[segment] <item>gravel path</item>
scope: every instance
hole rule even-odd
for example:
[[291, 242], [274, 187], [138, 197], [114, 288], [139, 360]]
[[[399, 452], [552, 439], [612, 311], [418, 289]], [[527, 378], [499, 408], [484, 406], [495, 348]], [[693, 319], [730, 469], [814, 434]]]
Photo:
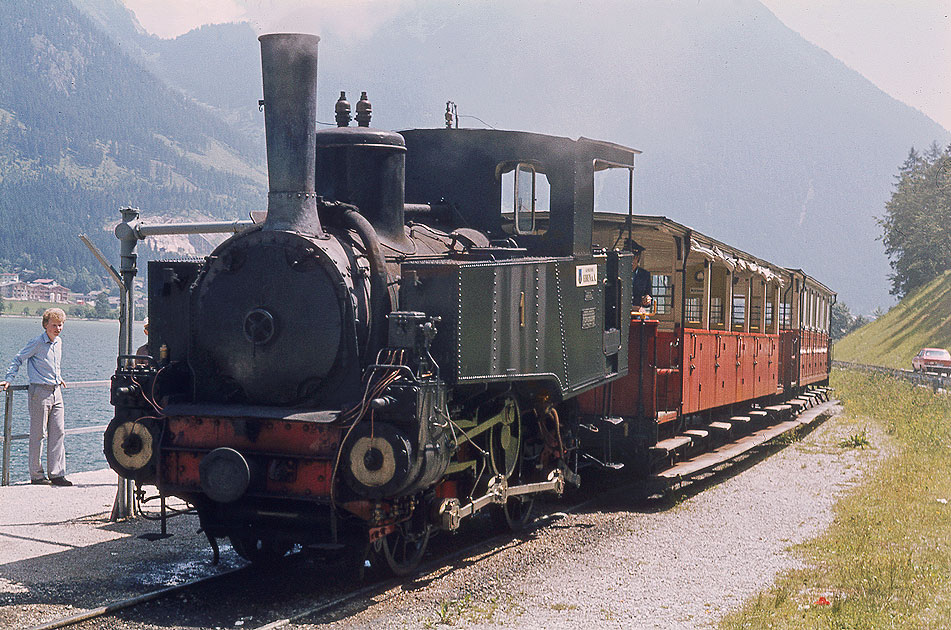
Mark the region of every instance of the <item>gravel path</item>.
[[310, 622], [332, 622], [332, 627], [372, 629], [458, 627], [693, 629], [714, 627], [719, 618], [771, 583], [778, 573], [798, 565], [790, 546], [814, 537], [832, 522], [834, 504], [840, 495], [886, 455], [885, 436], [871, 434], [872, 449], [842, 449], [838, 442], [867, 428], [835, 416], [803, 440], [667, 509], [633, 511], [618, 501], [580, 513], [573, 513], [481, 557], [462, 560], [367, 600], [358, 602], [332, 619], [314, 619]]

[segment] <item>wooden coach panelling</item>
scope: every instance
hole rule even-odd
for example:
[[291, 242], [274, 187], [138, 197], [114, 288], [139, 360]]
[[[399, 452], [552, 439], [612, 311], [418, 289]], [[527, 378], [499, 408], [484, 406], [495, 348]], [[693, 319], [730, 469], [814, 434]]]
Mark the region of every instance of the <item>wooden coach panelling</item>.
[[685, 332], [685, 368], [683, 372], [683, 413], [693, 413], [777, 393], [779, 387], [779, 336], [747, 333], [729, 333], [688, 328]]

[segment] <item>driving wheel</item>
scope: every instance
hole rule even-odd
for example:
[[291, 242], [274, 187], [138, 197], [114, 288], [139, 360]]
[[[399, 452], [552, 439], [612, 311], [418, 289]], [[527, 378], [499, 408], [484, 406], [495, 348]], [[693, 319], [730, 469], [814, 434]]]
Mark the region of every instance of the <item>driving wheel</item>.
[[382, 554], [389, 570], [396, 576], [407, 576], [415, 571], [423, 557], [427, 548], [430, 535], [430, 529], [424, 526], [418, 531], [413, 531], [411, 524], [412, 520], [398, 526], [396, 530], [382, 538]]

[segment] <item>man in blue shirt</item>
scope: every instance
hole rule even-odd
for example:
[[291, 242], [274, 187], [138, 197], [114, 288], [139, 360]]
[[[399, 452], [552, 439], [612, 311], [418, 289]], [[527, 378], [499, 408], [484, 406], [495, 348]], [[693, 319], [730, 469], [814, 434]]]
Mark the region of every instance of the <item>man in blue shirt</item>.
[[[4, 380], [0, 382], [0, 391], [5, 390], [18, 371], [23, 362], [27, 360], [29, 383], [29, 394], [30, 430], [28, 462], [31, 484], [49, 483], [56, 486], [70, 486], [74, 485], [65, 477], [65, 428], [62, 390], [64, 383], [61, 374], [62, 341], [59, 337], [66, 319], [65, 312], [57, 307], [44, 311], [42, 322], [45, 332], [29, 341], [11, 362]], [[47, 462], [50, 476], [47, 482], [41, 463], [41, 447], [44, 434], [48, 434], [47, 445]]]

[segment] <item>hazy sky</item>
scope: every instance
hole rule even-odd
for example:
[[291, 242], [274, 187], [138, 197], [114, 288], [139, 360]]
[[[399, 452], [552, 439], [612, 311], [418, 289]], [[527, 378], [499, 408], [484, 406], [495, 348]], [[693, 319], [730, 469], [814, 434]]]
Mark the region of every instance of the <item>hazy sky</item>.
[[[786, 25], [863, 75], [892, 96], [922, 111], [951, 131], [951, 0], [760, 0]], [[259, 32], [282, 30], [320, 32], [320, 23], [331, 23], [339, 30], [348, 29], [356, 35], [368, 35], [401, 5], [411, 0], [216, 0], [123, 0], [147, 30], [161, 37], [174, 37], [203, 24], [247, 20]]]

